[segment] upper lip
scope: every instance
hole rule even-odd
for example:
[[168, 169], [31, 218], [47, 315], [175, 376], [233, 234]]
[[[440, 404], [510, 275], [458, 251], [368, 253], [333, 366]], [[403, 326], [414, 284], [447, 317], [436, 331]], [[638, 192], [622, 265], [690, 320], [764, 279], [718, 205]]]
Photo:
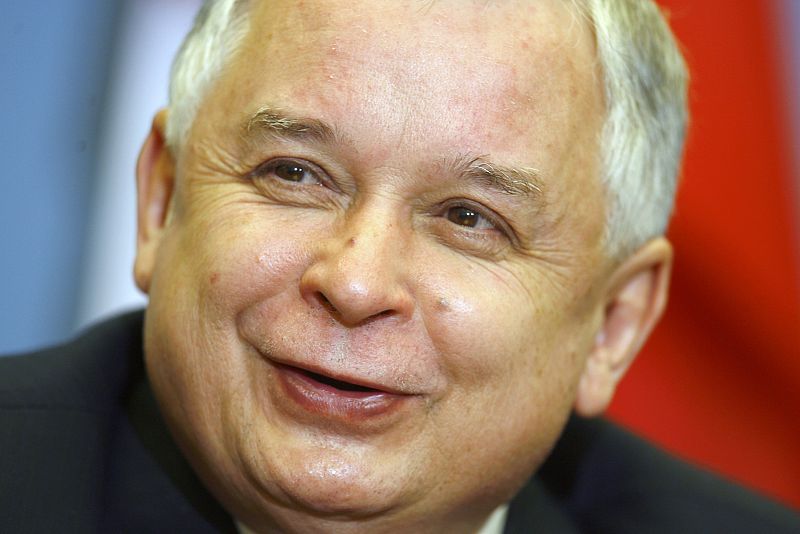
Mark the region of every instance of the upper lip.
[[366, 388], [375, 390], [379, 393], [385, 393], [397, 395], [411, 395], [415, 394], [408, 391], [404, 391], [399, 388], [382, 383], [376, 382], [363, 377], [358, 377], [333, 371], [313, 364], [293, 362], [283, 360], [271, 356], [267, 359], [280, 366], [293, 368], [323, 376], [324, 377]]

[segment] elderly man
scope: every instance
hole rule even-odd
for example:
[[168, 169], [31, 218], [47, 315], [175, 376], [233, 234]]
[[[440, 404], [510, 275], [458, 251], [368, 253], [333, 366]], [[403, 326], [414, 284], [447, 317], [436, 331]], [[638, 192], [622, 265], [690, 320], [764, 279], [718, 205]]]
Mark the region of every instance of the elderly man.
[[670, 213], [685, 127], [685, 68], [657, 7], [645, 0], [371, 1], [216, 1], [206, 2], [174, 65], [169, 108], [157, 114], [138, 164], [138, 248], [134, 279], [151, 298], [146, 312], [102, 325], [72, 344], [33, 357], [3, 360], [3, 505], [11, 531], [470, 532], [606, 532], [792, 530], [799, 524], [792, 514], [667, 458], [605, 423], [573, 420], [551, 455], [573, 411], [582, 417], [599, 415], [664, 307], [672, 248], [662, 236]]

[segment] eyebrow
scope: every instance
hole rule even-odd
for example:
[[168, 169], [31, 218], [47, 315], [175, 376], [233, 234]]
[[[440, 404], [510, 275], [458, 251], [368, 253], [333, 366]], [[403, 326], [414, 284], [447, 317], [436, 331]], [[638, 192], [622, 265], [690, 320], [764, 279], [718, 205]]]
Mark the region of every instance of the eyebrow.
[[462, 157], [450, 162], [449, 167], [463, 179], [476, 182], [498, 190], [503, 193], [513, 196], [531, 197], [537, 199], [541, 198], [543, 194], [543, 179], [540, 171], [532, 167], [518, 167], [502, 165], [489, 161], [485, 155], [472, 158]]
[[[491, 162], [486, 156], [470, 157], [463, 156], [445, 161], [445, 168], [461, 179], [478, 183], [512, 196], [540, 198], [543, 192], [543, 180], [540, 171], [532, 167], [517, 167], [503, 165]], [[273, 107], [266, 106], [259, 109], [246, 120], [241, 129], [241, 134], [244, 140], [255, 140], [263, 136], [298, 142], [313, 142], [330, 145], [341, 143], [352, 145], [330, 125], [321, 120], [312, 118], [298, 118], [292, 117]]]
[[333, 144], [342, 140], [333, 127], [321, 120], [308, 118], [293, 118], [272, 107], [262, 107], [247, 119], [241, 129], [241, 134], [244, 139], [252, 139], [257, 136], [265, 136], [292, 141], [313, 141], [324, 144]]

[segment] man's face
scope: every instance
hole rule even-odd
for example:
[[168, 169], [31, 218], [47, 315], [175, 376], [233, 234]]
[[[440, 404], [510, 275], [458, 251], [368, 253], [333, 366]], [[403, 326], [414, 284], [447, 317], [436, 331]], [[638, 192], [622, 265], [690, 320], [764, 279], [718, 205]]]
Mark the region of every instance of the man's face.
[[177, 179], [154, 262], [143, 267], [151, 300], [147, 315], [146, 358], [153, 387], [180, 444], [208, 484], [237, 516], [254, 526], [268, 515], [280, 525], [301, 528], [305, 519], [336, 525], [351, 520], [388, 528], [426, 518], [420, 525], [470, 524], [510, 497], [546, 456], [568, 416], [603, 310], [596, 288], [605, 271], [602, 247], [604, 212], [597, 147], [603, 107], [590, 30], [562, 1], [453, 2], [266, 2], [254, 8], [250, 33], [202, 104], [176, 168]]

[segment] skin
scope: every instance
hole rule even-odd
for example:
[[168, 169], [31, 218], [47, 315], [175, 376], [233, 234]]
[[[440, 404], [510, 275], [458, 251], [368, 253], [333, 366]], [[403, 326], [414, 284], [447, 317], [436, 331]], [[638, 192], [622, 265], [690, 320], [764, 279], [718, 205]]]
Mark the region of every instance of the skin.
[[[603, 411], [616, 385], [663, 308], [671, 255], [668, 243], [658, 238], [624, 261], [613, 261], [603, 252], [604, 194], [599, 178], [599, 133], [604, 112], [590, 28], [563, 2], [351, 2], [263, 2], [253, 8], [251, 31], [203, 101], [181, 154], [171, 154], [164, 145], [165, 111], [158, 115], [138, 163], [139, 241], [135, 272], [138, 285], [150, 295], [145, 331], [146, 363], [152, 386], [175, 438], [207, 485], [234, 515], [254, 530], [312, 532], [474, 532], [497, 506], [508, 500], [544, 460], [573, 408], [587, 416]], [[278, 384], [275, 360], [403, 390], [403, 406], [383, 417], [350, 418], [307, 412], [287, 398]], [[481, 181], [461, 178], [450, 162], [479, 157], [501, 165], [537, 169], [540, 193], [510, 195]], [[294, 118], [313, 119], [331, 125], [335, 140], [287, 139], [268, 134], [242, 135], [247, 118], [266, 106]], [[287, 159], [305, 169], [298, 181], [275, 165]]]

